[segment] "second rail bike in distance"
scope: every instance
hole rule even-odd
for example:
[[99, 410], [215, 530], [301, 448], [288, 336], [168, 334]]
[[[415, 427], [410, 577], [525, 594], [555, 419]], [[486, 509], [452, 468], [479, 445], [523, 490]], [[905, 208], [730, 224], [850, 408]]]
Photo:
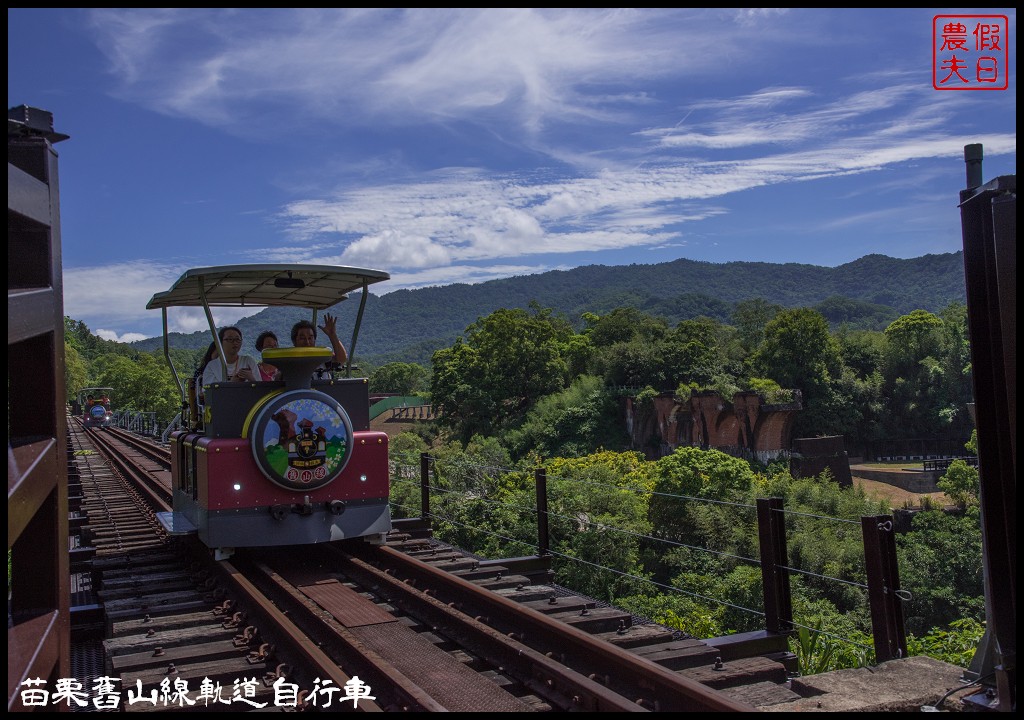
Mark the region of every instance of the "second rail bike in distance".
[[[163, 310], [164, 353], [183, 399], [183, 428], [171, 434], [173, 512], [159, 514], [160, 521], [171, 534], [197, 533], [218, 559], [229, 557], [235, 548], [307, 544], [354, 538], [380, 541], [390, 531], [388, 441], [386, 433], [370, 431], [368, 380], [351, 377], [351, 364], [370, 284], [390, 279], [387, 272], [339, 266], [256, 264], [197, 268], [186, 271], [169, 290], [155, 294], [146, 308]], [[284, 379], [261, 382], [219, 382], [197, 388], [195, 379], [182, 382], [170, 356], [167, 309], [173, 307], [203, 307], [221, 364], [224, 357], [211, 307], [286, 306], [308, 308], [315, 327], [318, 312], [334, 306], [353, 291], [362, 291], [344, 370], [324, 376], [314, 370], [333, 358], [331, 349], [317, 347], [264, 349], [262, 358], [279, 369]]]
[[110, 398], [113, 388], [105, 387], [87, 387], [80, 390], [77, 397], [77, 412], [80, 416], [85, 427], [98, 427], [107, 428], [113, 424], [113, 415], [110, 404]]

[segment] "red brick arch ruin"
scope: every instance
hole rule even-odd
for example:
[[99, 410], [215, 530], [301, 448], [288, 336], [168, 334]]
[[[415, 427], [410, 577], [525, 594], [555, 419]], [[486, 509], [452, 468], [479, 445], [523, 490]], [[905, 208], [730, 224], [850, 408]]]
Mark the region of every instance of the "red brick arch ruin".
[[644, 451], [649, 457], [663, 457], [681, 446], [692, 446], [707, 449], [714, 449], [766, 463], [779, 458], [788, 459], [792, 443], [792, 429], [796, 414], [802, 407], [799, 391], [793, 390], [795, 401], [787, 404], [766, 404], [763, 397], [752, 391], [736, 393], [730, 403], [715, 391], [694, 392], [689, 398], [680, 398], [671, 393], [663, 393], [653, 399], [652, 406], [637, 408], [633, 397], [623, 398], [626, 424], [634, 448]]

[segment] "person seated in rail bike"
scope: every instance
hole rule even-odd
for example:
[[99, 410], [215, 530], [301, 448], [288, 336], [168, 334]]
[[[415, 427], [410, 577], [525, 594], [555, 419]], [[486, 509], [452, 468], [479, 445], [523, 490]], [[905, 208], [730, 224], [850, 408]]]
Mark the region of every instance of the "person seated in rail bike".
[[[337, 334], [336, 325], [337, 317], [328, 313], [324, 317], [324, 324], [320, 328], [331, 342], [333, 352], [332, 363], [343, 364], [347, 361], [347, 352]], [[316, 328], [312, 322], [305, 320], [301, 320], [294, 325], [291, 330], [291, 339], [294, 347], [315, 347], [317, 335]], [[318, 379], [324, 376], [329, 369], [326, 363], [313, 371], [313, 378]]]
[[218, 355], [215, 342], [211, 341], [202, 359], [193, 374], [193, 378], [199, 383], [201, 380], [206, 367], [211, 361], [218, 357]]
[[[242, 333], [237, 327], [227, 326], [220, 329], [218, 333], [224, 353], [224, 364], [216, 359], [211, 360], [205, 367], [202, 377], [203, 386], [225, 381], [238, 382], [262, 381], [257, 360], [251, 356], [240, 354], [242, 343]], [[223, 367], [226, 363], [227, 375], [225, 378]]]
[[203, 404], [202, 380], [204, 372], [207, 366], [219, 356], [215, 342], [211, 341], [204, 355], [193, 374], [189, 391], [190, 395], [195, 403], [197, 407]]
[[[261, 352], [266, 349], [276, 349], [279, 345], [276, 334], [271, 331], [263, 331], [257, 338], [255, 344], [257, 351]], [[260, 379], [263, 381], [271, 381], [279, 379], [281, 375], [279, 370], [275, 365], [260, 361], [258, 365], [260, 373]]]

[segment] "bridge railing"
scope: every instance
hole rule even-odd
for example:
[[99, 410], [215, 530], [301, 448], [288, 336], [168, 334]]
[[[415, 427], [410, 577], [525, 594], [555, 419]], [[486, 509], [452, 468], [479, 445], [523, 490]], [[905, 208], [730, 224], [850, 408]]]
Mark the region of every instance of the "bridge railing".
[[437, 414], [436, 407], [432, 405], [418, 405], [416, 406], [409, 406], [395, 407], [390, 410], [392, 419], [399, 420], [405, 419], [412, 420], [431, 420], [436, 418]]
[[395, 395], [379, 399], [370, 406], [370, 418], [373, 419], [386, 412], [395, 408], [406, 407], [421, 406], [425, 404], [423, 398], [418, 396], [410, 396]]
[[978, 467], [978, 460], [977, 456], [954, 456], [941, 458], [927, 459], [922, 461], [924, 471], [943, 471], [948, 470], [953, 461], [960, 460], [972, 467]]
[[170, 434], [176, 430], [183, 428], [182, 418], [182, 414], [178, 413], [168, 424], [163, 430], [160, 435], [161, 442], [168, 442], [170, 438]]
[[141, 412], [126, 410], [113, 413], [113, 425], [138, 434], [152, 436], [156, 437], [161, 435], [161, 429], [156, 417], [156, 412]]

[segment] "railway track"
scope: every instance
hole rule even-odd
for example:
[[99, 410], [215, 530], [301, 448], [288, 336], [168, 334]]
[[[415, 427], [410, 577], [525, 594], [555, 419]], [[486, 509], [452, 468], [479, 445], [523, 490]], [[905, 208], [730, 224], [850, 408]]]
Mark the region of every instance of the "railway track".
[[[728, 658], [720, 649], [656, 625], [634, 625], [631, 615], [581, 597], [494, 562], [485, 563], [429, 538], [394, 532], [383, 547], [356, 541], [299, 547], [240, 549], [230, 562], [213, 563], [204, 547], [190, 538], [167, 538], [151, 516], [160, 508], [159, 484], [170, 482], [157, 449], [123, 446], [109, 452], [116, 472], [90, 444], [115, 438], [115, 433], [76, 430], [71, 437], [82, 493], [79, 545], [95, 547], [88, 561], [83, 554], [74, 568], [87, 577], [92, 600], [76, 606], [95, 636], [102, 626], [103, 673], [117, 680], [129, 709], [211, 709], [249, 710], [259, 706], [325, 710], [324, 704], [354, 701], [360, 710], [423, 711], [751, 711], [797, 697], [785, 686], [791, 655]], [[127, 474], [139, 476], [147, 490], [127, 490]]]
[[[144, 448], [109, 431], [88, 431], [72, 425], [75, 490], [80, 493], [73, 546], [78, 549], [78, 560], [72, 564], [74, 596], [71, 622], [80, 652], [78, 683], [89, 689], [104, 679], [118, 692], [116, 702], [106, 695], [106, 702], [134, 711], [231, 709], [241, 711], [298, 705], [299, 682], [331, 682], [340, 687], [353, 680], [328, 659], [279, 609], [228, 563], [215, 563], [196, 541], [166, 536], [153, 513], [168, 509], [170, 476], [157, 448]], [[370, 699], [361, 699], [361, 710], [381, 709]]]

